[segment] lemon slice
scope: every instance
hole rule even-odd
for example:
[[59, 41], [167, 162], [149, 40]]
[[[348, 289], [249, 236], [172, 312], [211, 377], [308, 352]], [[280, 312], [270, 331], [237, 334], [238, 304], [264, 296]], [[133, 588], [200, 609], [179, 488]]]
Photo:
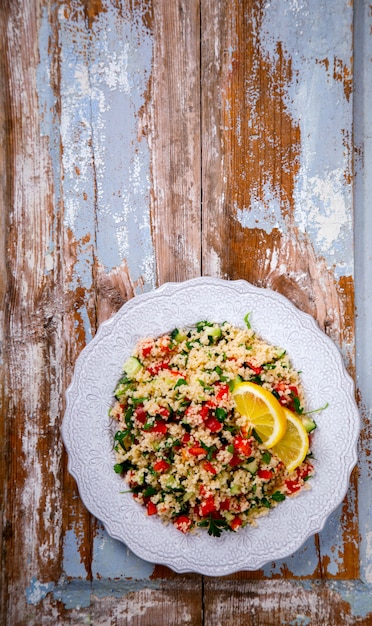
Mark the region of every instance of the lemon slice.
[[253, 426], [266, 448], [270, 448], [280, 441], [285, 432], [287, 420], [283, 408], [273, 394], [266, 389], [256, 384], [249, 382], [243, 382], [236, 385], [232, 393], [238, 410], [241, 415], [247, 418], [249, 425]]
[[302, 463], [305, 458], [309, 448], [309, 440], [308, 435], [300, 419], [290, 411], [288, 409], [284, 409], [287, 420], [287, 427], [284, 435], [278, 443], [272, 447], [273, 452], [276, 454], [285, 465], [289, 474]]

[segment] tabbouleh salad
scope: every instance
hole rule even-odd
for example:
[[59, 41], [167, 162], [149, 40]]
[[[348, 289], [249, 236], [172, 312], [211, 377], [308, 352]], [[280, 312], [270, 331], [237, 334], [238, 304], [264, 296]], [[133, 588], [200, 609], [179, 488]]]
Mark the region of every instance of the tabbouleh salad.
[[195, 328], [174, 331], [157, 338], [146, 338], [139, 341], [123, 368], [123, 374], [115, 389], [115, 402], [109, 414], [119, 423], [114, 439], [116, 457], [115, 472], [122, 474], [135, 500], [146, 508], [148, 515], [157, 515], [166, 523], [173, 523], [177, 529], [185, 533], [204, 526], [212, 536], [220, 536], [225, 529], [235, 531], [248, 524], [254, 524], [257, 517], [267, 512], [287, 497], [299, 493], [314, 472], [310, 451], [301, 465], [290, 474], [277, 456], [264, 446], [253, 428], [247, 428], [247, 420], [238, 413], [232, 393], [234, 386], [238, 381], [250, 381], [267, 389], [278, 399], [281, 405], [301, 416], [305, 403], [299, 374], [292, 366], [285, 351], [262, 340], [251, 328], [247, 315], [245, 328], [238, 328], [227, 322], [221, 324], [205, 321], [198, 322]]

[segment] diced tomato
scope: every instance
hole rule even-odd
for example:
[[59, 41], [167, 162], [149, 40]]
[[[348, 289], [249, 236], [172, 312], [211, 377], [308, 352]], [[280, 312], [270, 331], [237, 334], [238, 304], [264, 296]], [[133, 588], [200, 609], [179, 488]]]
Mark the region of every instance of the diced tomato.
[[147, 513], [149, 516], [153, 515], [157, 513], [157, 506], [151, 501], [150, 500], [147, 504]]
[[153, 466], [154, 471], [156, 472], [160, 472], [168, 470], [170, 468], [170, 464], [165, 461], [166, 460], [161, 459], [161, 460], [155, 462]]
[[169, 417], [170, 413], [169, 409], [168, 409], [165, 407], [161, 407], [158, 412], [158, 414], [164, 417]]
[[233, 446], [234, 444], [235, 449], [246, 456], [250, 456], [252, 451], [252, 449], [250, 441], [240, 435], [237, 435], [234, 439]]
[[159, 346], [161, 351], [166, 352], [170, 352], [172, 343], [170, 337], [164, 336], [159, 341]]
[[272, 470], [268, 470], [260, 468], [257, 472], [258, 477], [262, 479], [267, 480], [271, 479], [273, 475], [271, 471]]
[[199, 411], [199, 414], [202, 418], [204, 422], [207, 418], [209, 414], [210, 409], [207, 404], [204, 404]]
[[233, 454], [232, 458], [230, 459], [229, 464], [232, 467], [234, 467], [242, 463], [242, 461], [240, 457], [236, 454]]
[[249, 362], [248, 361], [248, 365], [251, 370], [257, 375], [261, 374], [261, 373], [263, 369], [261, 366], [255, 366]]
[[216, 398], [217, 400], [221, 400], [227, 396], [229, 392], [229, 387], [228, 385], [220, 384], [218, 385], [218, 389], [216, 393]]
[[298, 476], [303, 479], [309, 475], [312, 471], [313, 469], [312, 465], [309, 463], [307, 463], [303, 466], [298, 467], [296, 471]]
[[190, 433], [187, 433], [187, 432], [183, 435], [182, 439], [182, 443], [185, 444], [186, 444], [190, 441], [191, 437]]
[[225, 498], [225, 499], [221, 501], [220, 506], [220, 510], [225, 511], [229, 510], [231, 505], [231, 499], [229, 498]]
[[136, 408], [134, 414], [137, 420], [142, 424], [143, 424], [146, 422], [147, 414], [145, 410], [144, 411], [144, 406], [143, 404], [139, 404]]
[[155, 433], [166, 434], [167, 432], [167, 423], [162, 420], [157, 420], [154, 425], [147, 431], [151, 433]]
[[230, 523], [230, 527], [233, 529], [231, 530], [235, 530], [238, 528], [242, 525], [242, 520], [239, 516], [235, 516], [233, 520]]
[[294, 396], [298, 397], [298, 391], [297, 387], [293, 385], [289, 385], [289, 389]]
[[200, 484], [199, 489], [199, 493], [203, 496], [205, 496], [207, 492], [207, 490], [204, 484]]
[[211, 462], [207, 461], [206, 460], [203, 464], [204, 469], [214, 475], [218, 472], [217, 471], [215, 467]]
[[209, 515], [211, 513], [216, 511], [216, 507], [213, 496], [211, 496], [208, 498], [200, 505], [199, 510], [199, 514], [204, 517], [205, 516]]
[[192, 521], [188, 517], [184, 515], [180, 515], [180, 516], [176, 518], [173, 522], [177, 529], [184, 533], [187, 533], [190, 528], [192, 524]]
[[169, 370], [169, 363], [167, 362], [162, 362], [157, 364], [152, 367], [147, 368], [147, 370], [150, 374], [151, 376], [155, 376], [162, 370]]
[[151, 353], [152, 349], [154, 345], [153, 342], [149, 342], [142, 345], [141, 350], [143, 357], [148, 357]]
[[205, 426], [212, 432], [218, 432], [222, 430], [223, 426], [224, 425], [220, 422], [219, 422], [217, 418], [213, 417], [209, 417], [205, 422]]
[[295, 480], [286, 480], [285, 483], [285, 485], [289, 493], [293, 493], [301, 489], [301, 485]]
[[204, 455], [206, 454], [206, 451], [200, 446], [194, 446], [190, 448], [189, 447], [188, 451], [191, 455], [195, 456]]
[[283, 382], [281, 382], [277, 384], [274, 389], [278, 392], [282, 391], [282, 392], [286, 390], [287, 387], [285, 383]]
[[217, 403], [213, 400], [208, 400], [205, 405], [206, 407], [207, 405], [209, 409], [213, 409], [217, 407]]

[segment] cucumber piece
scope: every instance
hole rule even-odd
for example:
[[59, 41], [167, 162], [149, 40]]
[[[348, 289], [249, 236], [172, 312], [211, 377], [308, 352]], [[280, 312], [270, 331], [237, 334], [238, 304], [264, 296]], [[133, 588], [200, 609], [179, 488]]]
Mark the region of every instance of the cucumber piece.
[[177, 328], [173, 330], [170, 336], [172, 340], [172, 341], [178, 344], [187, 339], [187, 335], [182, 333], [181, 333]]
[[252, 474], [252, 475], [256, 473], [258, 468], [258, 464], [256, 459], [255, 459], [249, 463], [245, 464], [244, 465], [243, 467]]
[[214, 326], [216, 327], [208, 328], [207, 332], [207, 336], [213, 338], [211, 339], [216, 340], [221, 337], [222, 333], [221, 328], [218, 327], [218, 326]]
[[302, 416], [302, 423], [307, 433], [309, 433], [316, 429], [317, 425], [313, 418], [307, 415], [303, 415], [305, 416]]
[[232, 484], [230, 487], [230, 491], [231, 495], [237, 495], [241, 493], [241, 486], [237, 484]]
[[125, 362], [123, 366], [123, 369], [130, 378], [133, 378], [141, 369], [143, 367], [139, 360], [135, 357], [131, 356]]
[[239, 375], [237, 375], [233, 380], [229, 382], [229, 387], [230, 391], [233, 391], [236, 385], [242, 382], [243, 380], [241, 376]]

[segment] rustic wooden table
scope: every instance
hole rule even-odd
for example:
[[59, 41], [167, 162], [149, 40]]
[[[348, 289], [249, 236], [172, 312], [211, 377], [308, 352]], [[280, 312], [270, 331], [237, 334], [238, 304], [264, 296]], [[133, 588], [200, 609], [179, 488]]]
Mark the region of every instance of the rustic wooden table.
[[[1, 623], [10, 626], [89, 623], [97, 625], [325, 625], [372, 624], [372, 505], [370, 484], [371, 346], [372, 285], [369, 235], [371, 228], [372, 121], [369, 98], [372, 92], [372, 7], [362, 0], [262, 0], [2, 0], [0, 10], [0, 116], [2, 361], [1, 480], [2, 486]], [[363, 423], [358, 467], [353, 473], [346, 500], [331, 516], [324, 530], [289, 558], [269, 564], [260, 570], [220, 578], [173, 574], [167, 568], [144, 562], [111, 537], [83, 506], [68, 468], [60, 430], [65, 405], [64, 392], [72, 377], [75, 359], [102, 323], [126, 301], [167, 281], [180, 281], [200, 275], [239, 278], [279, 291], [312, 316], [340, 348], [349, 371], [355, 377]]]

